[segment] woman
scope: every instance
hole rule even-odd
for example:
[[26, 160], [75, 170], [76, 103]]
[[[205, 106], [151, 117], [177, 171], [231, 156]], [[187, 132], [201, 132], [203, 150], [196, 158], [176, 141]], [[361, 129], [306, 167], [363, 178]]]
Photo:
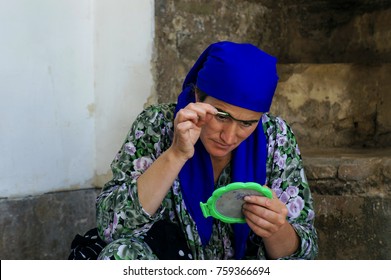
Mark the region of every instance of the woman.
[[[281, 119], [268, 114], [277, 84], [276, 59], [250, 44], [241, 44], [230, 42], [219, 42], [209, 46], [201, 55], [186, 77], [177, 104], [162, 104], [149, 107], [138, 116], [123, 145], [112, 164], [113, 179], [105, 185], [97, 200], [97, 218], [99, 235], [108, 244], [100, 254], [99, 259], [268, 259], [314, 259], [318, 250], [311, 193], [308, 186], [296, 140], [289, 126]], [[243, 208], [246, 224], [227, 224], [211, 218], [205, 219], [198, 204], [207, 200], [215, 189], [236, 181], [241, 182], [256, 182], [270, 187], [274, 193], [272, 199], [260, 196], [247, 196]]]

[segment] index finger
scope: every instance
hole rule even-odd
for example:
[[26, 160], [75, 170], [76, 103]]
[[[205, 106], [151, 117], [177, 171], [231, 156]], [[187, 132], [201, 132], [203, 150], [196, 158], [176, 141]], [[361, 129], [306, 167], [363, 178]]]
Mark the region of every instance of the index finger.
[[284, 208], [286, 207], [284, 203], [279, 200], [275, 192], [269, 188], [272, 192], [272, 198], [270, 198], [260, 195], [253, 195], [244, 197], [245, 202], [261, 206], [269, 209], [275, 212], [280, 212], [281, 207]]
[[245, 202], [249, 203], [254, 204], [268, 208], [272, 207], [271, 206], [271, 199], [267, 197], [259, 195], [248, 195], [250, 196], [246, 196], [243, 198]]
[[195, 123], [198, 126], [202, 126], [207, 120], [208, 122], [208, 115], [210, 115], [209, 120], [212, 115], [216, 115], [217, 113], [217, 109], [211, 105], [207, 103], [199, 102], [195, 103], [190, 103], [184, 108], [193, 112], [197, 115], [197, 119]]
[[196, 102], [195, 105], [200, 106], [204, 111], [205, 109], [205, 112], [210, 114], [215, 115], [219, 112], [218, 111], [215, 107], [208, 103], [200, 102]]

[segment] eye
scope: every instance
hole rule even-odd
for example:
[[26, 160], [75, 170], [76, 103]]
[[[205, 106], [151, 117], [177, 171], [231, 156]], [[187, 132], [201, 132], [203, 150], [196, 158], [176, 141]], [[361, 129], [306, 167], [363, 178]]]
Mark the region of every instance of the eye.
[[218, 121], [222, 122], [226, 122], [231, 119], [230, 115], [228, 113], [220, 111], [219, 110], [215, 116]]
[[228, 121], [230, 117], [226, 115], [221, 114], [217, 114], [216, 116], [215, 114], [215, 118], [219, 121], [224, 122]]
[[241, 121], [240, 123], [242, 127], [246, 127], [247, 128], [252, 126], [255, 122], [253, 122]]

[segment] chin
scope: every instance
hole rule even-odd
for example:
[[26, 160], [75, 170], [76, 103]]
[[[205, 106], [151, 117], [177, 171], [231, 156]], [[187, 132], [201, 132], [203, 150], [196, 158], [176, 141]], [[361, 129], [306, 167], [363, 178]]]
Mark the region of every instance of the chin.
[[233, 149], [226, 149], [215, 147], [208, 147], [206, 146], [205, 148], [210, 155], [210, 156], [215, 157], [223, 157], [227, 156], [231, 154]]
[[210, 139], [209, 139], [205, 141], [204, 142], [202, 138], [201, 140], [207, 152], [213, 157], [224, 157], [228, 155], [230, 155], [234, 148], [238, 147], [235, 145], [226, 146], [226, 147], [219, 145], [218, 142], [216, 142]]

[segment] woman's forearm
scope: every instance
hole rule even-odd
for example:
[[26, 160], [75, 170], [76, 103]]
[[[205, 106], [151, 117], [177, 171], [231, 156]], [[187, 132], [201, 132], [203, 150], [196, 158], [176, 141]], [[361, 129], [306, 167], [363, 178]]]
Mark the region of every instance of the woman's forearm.
[[145, 211], [151, 215], [155, 213], [160, 206], [163, 200], [186, 161], [186, 159], [183, 159], [175, 154], [175, 151], [171, 148], [170, 148], [162, 154], [137, 180], [137, 184], [139, 199], [140, 203]]

